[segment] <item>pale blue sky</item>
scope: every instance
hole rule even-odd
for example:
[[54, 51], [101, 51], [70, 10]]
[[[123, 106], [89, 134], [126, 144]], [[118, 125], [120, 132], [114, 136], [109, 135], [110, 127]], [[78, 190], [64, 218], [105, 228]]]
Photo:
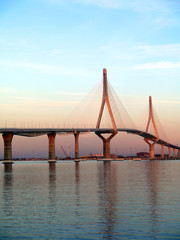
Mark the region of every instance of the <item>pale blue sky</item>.
[[176, 0], [57, 0], [0, 0], [0, 99], [1, 127], [7, 122], [48, 121], [52, 122], [55, 118], [59, 119], [65, 111], [79, 102], [102, 77], [102, 68], [107, 68], [109, 80], [131, 116], [136, 118], [147, 104], [149, 95], [152, 95], [156, 110], [163, 126], [168, 127], [167, 133], [176, 143], [180, 141], [176, 134], [179, 127], [180, 113], [180, 2]]

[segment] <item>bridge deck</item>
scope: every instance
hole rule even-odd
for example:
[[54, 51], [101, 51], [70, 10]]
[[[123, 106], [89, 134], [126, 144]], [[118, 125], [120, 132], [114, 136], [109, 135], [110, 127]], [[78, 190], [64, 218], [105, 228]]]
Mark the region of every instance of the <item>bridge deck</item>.
[[[100, 128], [102, 129], [96, 128], [0, 128], [0, 134], [8, 133], [12, 133], [15, 135], [23, 136], [28, 137], [34, 137], [48, 134], [52, 133], [61, 134], [72, 134], [77, 132], [84, 133], [94, 132], [105, 133], [111, 133], [115, 130], [108, 128]], [[120, 128], [119, 127], [118, 132], [126, 132], [126, 133], [138, 135], [144, 138], [152, 139], [153, 142], [156, 138], [156, 136], [144, 131], [136, 129], [130, 129]], [[158, 144], [162, 144], [165, 146], [173, 148], [180, 149], [180, 147], [176, 145], [170, 143], [161, 139], [159, 139], [157, 143]]]

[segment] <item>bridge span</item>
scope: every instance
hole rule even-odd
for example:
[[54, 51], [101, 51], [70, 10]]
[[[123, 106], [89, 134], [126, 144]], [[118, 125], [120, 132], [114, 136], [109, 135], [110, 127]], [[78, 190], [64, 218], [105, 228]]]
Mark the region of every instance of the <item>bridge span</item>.
[[[35, 137], [43, 135], [47, 135], [49, 142], [49, 162], [55, 161], [55, 138], [57, 134], [74, 134], [75, 140], [75, 159], [79, 159], [79, 135], [82, 133], [94, 132], [103, 142], [103, 159], [110, 159], [110, 142], [113, 137], [119, 132], [124, 132], [137, 135], [143, 138], [143, 139], [149, 146], [149, 154], [151, 159], [154, 159], [154, 145], [159, 143], [162, 147], [162, 158], [164, 158], [164, 147], [168, 147], [169, 153], [169, 157], [171, 157], [171, 149], [173, 149], [173, 157], [176, 157], [175, 151], [177, 150], [178, 152], [177, 156], [180, 157], [180, 147], [164, 140], [160, 138], [156, 125], [153, 112], [152, 103], [152, 99], [153, 98], [149, 97], [149, 116], [145, 132], [141, 130], [130, 128], [117, 128], [113, 113], [111, 107], [108, 92], [107, 72], [106, 69], [103, 69], [103, 88], [102, 101], [96, 126], [95, 128], [0, 128], [0, 134], [2, 134], [4, 142], [4, 159], [3, 163], [7, 164], [12, 163], [12, 140], [14, 135], [22, 136], [27, 137]], [[112, 128], [103, 128], [100, 126], [105, 105], [106, 105], [109, 115], [112, 126]], [[151, 122], [155, 133], [155, 136], [148, 132], [149, 127]]]
[[[56, 135], [61, 134], [74, 134], [75, 140], [75, 159], [79, 159], [79, 135], [82, 133], [89, 133], [93, 132], [97, 134], [112, 134], [114, 130], [115, 129], [109, 128], [1, 128], [0, 130], [0, 134], [2, 134], [4, 141], [4, 162], [2, 163], [11, 163], [12, 161], [12, 140], [14, 135], [26, 137], [35, 137], [45, 135], [47, 135], [49, 140], [49, 162], [51, 162], [55, 161], [55, 139]], [[156, 139], [156, 136], [144, 131], [136, 129], [118, 128], [117, 129], [118, 132], [125, 132], [128, 134], [134, 134], [139, 136], [145, 139], [149, 139], [150, 140], [154, 143]], [[177, 156], [180, 157], [180, 147], [176, 145], [170, 143], [161, 139], [155, 142], [157, 143], [155, 144], [160, 144], [162, 147], [162, 158], [164, 157], [163, 152], [163, 146], [168, 147], [169, 151], [169, 157], [171, 157], [170, 152], [172, 148], [174, 152], [173, 156], [174, 158], [176, 157], [175, 152], [176, 149], [178, 152]]]
[[[69, 134], [84, 133], [88, 133], [92, 132], [96, 133], [98, 132], [102, 134], [109, 134], [113, 132], [114, 130], [111, 128], [64, 128], [0, 128], [0, 134], [10, 134], [27, 137], [35, 137], [45, 135], [54, 134], [52, 133], [59, 134]], [[121, 128], [117, 128], [117, 131], [120, 132], [124, 132], [141, 136], [143, 138], [148, 138], [152, 140], [152, 141], [157, 137], [147, 132], [141, 130], [135, 129]], [[178, 150], [180, 149], [179, 145], [175, 145], [161, 139], [160, 139], [155, 143], [160, 144], [162, 144], [167, 147], [174, 148]]]

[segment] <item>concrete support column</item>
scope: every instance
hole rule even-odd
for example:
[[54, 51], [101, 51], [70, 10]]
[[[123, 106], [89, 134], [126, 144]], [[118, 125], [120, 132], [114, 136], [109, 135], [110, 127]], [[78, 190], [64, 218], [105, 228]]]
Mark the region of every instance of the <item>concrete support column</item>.
[[154, 159], [154, 155], [155, 157], [154, 152], [154, 146], [156, 142], [156, 141], [152, 143], [149, 142], [150, 139], [144, 139], [144, 140], [149, 146], [149, 157], [152, 159]]
[[168, 146], [169, 156], [170, 159], [171, 157], [171, 148], [172, 147]]
[[3, 163], [5, 164], [9, 164], [13, 163], [12, 160], [12, 144], [13, 134], [11, 133], [5, 133], [2, 135], [4, 142], [4, 159]]
[[117, 131], [114, 131], [107, 139], [102, 136], [100, 132], [95, 132], [96, 135], [100, 137], [103, 141], [103, 158], [106, 159], [110, 159], [111, 156], [110, 151], [110, 141], [117, 133]]
[[75, 132], [74, 134], [75, 140], [75, 156], [76, 162], [78, 158], [79, 160], [79, 140], [78, 142], [79, 138], [79, 134], [81, 134], [79, 132]]
[[48, 135], [49, 145], [49, 158], [48, 162], [55, 162], [55, 141], [56, 133], [52, 133], [50, 134], [46, 134]]
[[180, 159], [180, 149], [178, 149], [178, 156]]
[[173, 158], [176, 158], [175, 151], [177, 149], [173, 148]]
[[162, 153], [161, 158], [164, 158], [164, 146], [165, 145], [161, 144], [162, 149]]
[[108, 139], [104, 139], [103, 142], [103, 157], [106, 158], [110, 158], [111, 157], [110, 152], [110, 141]]
[[149, 144], [150, 154], [150, 158], [154, 158], [154, 147], [155, 143], [151, 144]]

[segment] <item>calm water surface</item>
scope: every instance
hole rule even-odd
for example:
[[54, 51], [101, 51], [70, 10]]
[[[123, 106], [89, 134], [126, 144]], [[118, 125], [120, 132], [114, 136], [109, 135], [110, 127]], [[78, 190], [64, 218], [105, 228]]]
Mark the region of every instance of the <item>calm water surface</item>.
[[46, 162], [20, 162], [16, 163], [9, 169], [5, 169], [3, 164], [0, 164], [0, 239], [112, 239], [180, 239], [180, 161], [133, 161], [111, 162], [89, 162], [87, 161], [78, 163], [70, 162], [59, 162], [55, 164], [49, 164]]

